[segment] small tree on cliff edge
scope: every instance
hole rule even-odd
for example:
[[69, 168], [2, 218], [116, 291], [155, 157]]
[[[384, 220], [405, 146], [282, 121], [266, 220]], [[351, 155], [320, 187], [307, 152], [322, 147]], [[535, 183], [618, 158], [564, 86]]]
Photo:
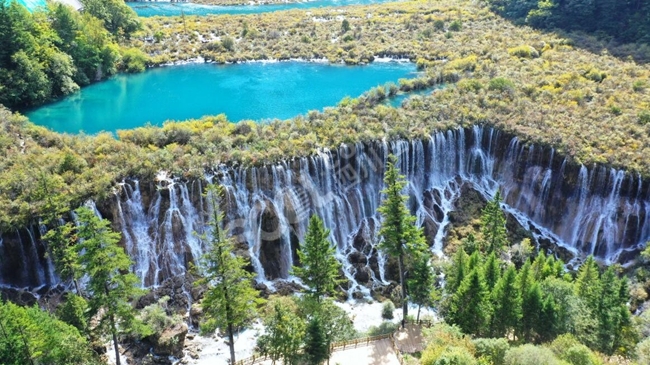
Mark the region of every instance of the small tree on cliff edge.
[[335, 257], [335, 248], [328, 239], [330, 231], [324, 227], [322, 220], [317, 215], [312, 215], [309, 222], [303, 245], [298, 252], [298, 254], [302, 267], [292, 267], [293, 272], [297, 276], [309, 287], [308, 291], [319, 303], [323, 296], [329, 294], [334, 294], [337, 286], [341, 282], [340, 277], [341, 264]]
[[231, 239], [227, 238], [225, 233], [221, 226], [223, 217], [220, 213], [218, 198], [222, 190], [212, 184], [208, 188], [207, 201], [213, 212], [209, 224], [211, 231], [208, 250], [201, 260], [201, 267], [204, 277], [199, 283], [208, 285], [208, 287], [201, 305], [204, 313], [204, 322], [200, 325], [202, 333], [213, 333], [218, 327], [228, 334], [231, 359], [231, 363], [235, 364], [234, 339], [234, 331], [256, 317], [256, 306], [260, 301], [259, 294], [252, 286], [253, 275], [243, 268], [248, 265], [244, 258], [234, 255], [235, 248]]
[[139, 282], [136, 276], [130, 272], [132, 261], [123, 249], [117, 245], [121, 236], [109, 228], [110, 222], [99, 218], [89, 209], [84, 207], [76, 210], [78, 222], [77, 234], [78, 242], [74, 247], [78, 256], [76, 267], [80, 273], [87, 274], [89, 279], [86, 288], [89, 299], [88, 305], [89, 309], [88, 317], [98, 319], [98, 325], [93, 329], [98, 335], [111, 335], [116, 355], [116, 364], [120, 365], [120, 360], [118, 348], [118, 335], [125, 333], [132, 333], [146, 335], [150, 333], [149, 329], [136, 319], [134, 311], [130, 301], [143, 292], [138, 287]]
[[408, 309], [405, 276], [405, 257], [410, 257], [426, 250], [426, 245], [422, 229], [416, 226], [416, 218], [410, 214], [405, 204], [408, 198], [401, 193], [406, 183], [396, 166], [397, 159], [394, 155], [390, 155], [388, 161], [384, 179], [387, 188], [382, 191], [385, 198], [378, 210], [383, 219], [382, 225], [379, 234], [381, 238], [380, 249], [390, 256], [397, 258], [402, 292], [402, 299], [403, 319], [407, 319]]

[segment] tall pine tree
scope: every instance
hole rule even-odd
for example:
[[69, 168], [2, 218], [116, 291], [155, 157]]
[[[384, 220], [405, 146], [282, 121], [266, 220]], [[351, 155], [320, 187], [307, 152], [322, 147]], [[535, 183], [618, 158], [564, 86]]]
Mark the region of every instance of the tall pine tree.
[[341, 263], [336, 259], [335, 255], [336, 249], [328, 239], [330, 231], [324, 227], [322, 220], [315, 215], [311, 216], [303, 244], [298, 252], [301, 267], [293, 267], [293, 273], [297, 276], [309, 287], [308, 291], [319, 303], [325, 295], [334, 294], [337, 286], [341, 281], [340, 277]]
[[521, 311], [522, 302], [520, 290], [517, 285], [517, 276], [515, 266], [509, 266], [497, 283], [492, 294], [492, 299], [494, 311], [491, 321], [491, 336], [496, 337], [501, 337], [506, 336], [518, 329], [522, 314]]
[[493, 200], [489, 201], [487, 205], [482, 211], [481, 224], [481, 230], [484, 242], [483, 246], [486, 253], [494, 252], [498, 255], [503, 248], [508, 243], [505, 216], [500, 206], [501, 200], [501, 196], [499, 191], [497, 191]]
[[426, 245], [422, 229], [416, 225], [416, 218], [410, 214], [406, 206], [407, 197], [402, 192], [406, 184], [396, 165], [398, 160], [394, 155], [390, 155], [387, 164], [384, 180], [386, 187], [381, 193], [386, 196], [378, 210], [382, 217], [382, 224], [379, 234], [381, 238], [380, 249], [390, 256], [397, 258], [401, 289], [403, 317], [405, 321], [408, 313], [407, 291], [405, 278], [406, 264], [406, 259], [426, 250]]
[[231, 239], [227, 237], [222, 227], [223, 216], [220, 214], [218, 198], [222, 190], [211, 184], [208, 188], [207, 200], [212, 213], [209, 226], [211, 232], [209, 238], [209, 248], [201, 260], [201, 267], [204, 277], [199, 283], [206, 284], [208, 288], [201, 304], [204, 315], [204, 320], [200, 327], [202, 333], [210, 333], [219, 328], [227, 333], [230, 350], [231, 364], [236, 362], [234, 347], [234, 334], [236, 329], [244, 325], [256, 316], [256, 306], [259, 301], [259, 294], [252, 286], [253, 275], [245, 270], [247, 263], [245, 259], [234, 255], [234, 245]]
[[491, 307], [489, 299], [489, 295], [483, 274], [480, 269], [472, 271], [463, 281], [460, 287], [452, 296], [447, 317], [450, 323], [458, 325], [464, 333], [480, 336], [486, 334], [488, 328], [491, 312]]

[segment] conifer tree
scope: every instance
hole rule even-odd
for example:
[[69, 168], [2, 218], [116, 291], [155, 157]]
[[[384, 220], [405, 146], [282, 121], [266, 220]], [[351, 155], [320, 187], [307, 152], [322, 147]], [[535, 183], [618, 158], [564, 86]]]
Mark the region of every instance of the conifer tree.
[[292, 271], [298, 277], [309, 287], [308, 291], [319, 303], [325, 295], [334, 294], [337, 286], [340, 282], [341, 263], [335, 257], [336, 249], [328, 239], [330, 231], [324, 227], [322, 220], [317, 215], [312, 215], [309, 222], [303, 245], [298, 252], [298, 254], [302, 267], [293, 266]]
[[508, 335], [511, 331], [518, 330], [522, 314], [522, 300], [520, 291], [517, 285], [517, 276], [515, 266], [509, 266], [496, 284], [492, 297], [494, 311], [491, 322], [491, 336], [496, 337], [502, 337]]
[[593, 312], [597, 311], [601, 293], [599, 269], [593, 256], [589, 256], [580, 268], [575, 283], [575, 288], [576, 294], [586, 302], [589, 308]]
[[100, 334], [106, 334], [111, 336], [116, 354], [116, 363], [120, 365], [120, 359], [118, 349], [118, 335], [125, 333], [147, 334], [148, 331], [140, 321], [136, 319], [131, 301], [141, 294], [137, 277], [130, 270], [132, 262], [124, 250], [116, 244], [120, 241], [120, 235], [110, 229], [110, 222], [99, 218], [89, 208], [83, 207], [76, 210], [78, 223], [77, 234], [79, 241], [74, 247], [78, 255], [77, 265], [79, 272], [87, 274], [88, 280], [86, 288], [89, 296], [88, 307], [88, 316], [98, 320], [98, 325], [92, 329]]
[[499, 266], [499, 261], [493, 251], [488, 257], [484, 265], [484, 269], [487, 287], [488, 287], [488, 290], [492, 291], [497, 283], [501, 276], [501, 270]]
[[404, 177], [400, 174], [396, 164], [398, 159], [392, 154], [388, 160], [384, 180], [386, 187], [382, 192], [385, 198], [378, 210], [383, 220], [379, 234], [381, 238], [380, 249], [390, 256], [397, 258], [402, 292], [402, 301], [403, 319], [407, 319], [408, 307], [405, 276], [406, 266], [405, 259], [417, 254], [426, 250], [426, 245], [422, 229], [416, 225], [416, 218], [410, 214], [406, 206], [407, 196], [402, 194], [405, 184]]
[[318, 365], [329, 358], [330, 354], [329, 345], [325, 334], [325, 330], [322, 322], [319, 316], [312, 317], [307, 326], [304, 350], [306, 357], [307, 364], [312, 365]]
[[407, 281], [411, 300], [413, 303], [418, 305], [418, 311], [416, 321], [419, 321], [421, 306], [429, 306], [433, 304], [433, 299], [432, 295], [434, 290], [434, 281], [435, 279], [429, 263], [431, 256], [427, 253], [421, 253], [414, 261], [411, 267], [409, 277]]
[[469, 259], [466, 253], [463, 248], [459, 248], [454, 255], [452, 259], [452, 264], [449, 269], [446, 275], [447, 279], [446, 288], [447, 292], [452, 293], [456, 292], [465, 278], [469, 272], [468, 263]]
[[460, 287], [452, 296], [448, 315], [449, 322], [459, 326], [464, 333], [480, 336], [486, 333], [490, 318], [491, 312], [491, 307], [489, 299], [489, 293], [481, 270], [477, 269], [472, 271], [463, 281]]
[[542, 314], [544, 307], [544, 299], [539, 284], [536, 282], [532, 282], [528, 288], [524, 288], [524, 294], [522, 298], [522, 315], [520, 333], [521, 337], [527, 342], [534, 342], [537, 338], [537, 330], [544, 325], [542, 321]]
[[204, 315], [204, 321], [200, 325], [202, 333], [210, 333], [219, 328], [227, 333], [230, 350], [231, 364], [236, 362], [234, 347], [234, 334], [237, 328], [242, 326], [256, 316], [256, 306], [259, 301], [259, 294], [252, 286], [253, 275], [245, 270], [247, 263], [245, 259], [234, 255], [234, 245], [231, 239], [227, 237], [222, 227], [222, 221], [223, 217], [220, 213], [218, 199], [222, 190], [211, 184], [208, 188], [207, 200], [212, 213], [209, 224], [210, 232], [208, 250], [201, 260], [201, 267], [204, 277], [199, 283], [206, 284], [208, 288], [201, 304]]
[[484, 242], [484, 248], [487, 253], [493, 252], [499, 254], [508, 241], [507, 237], [506, 222], [505, 216], [500, 206], [501, 200], [501, 196], [499, 191], [497, 191], [493, 200], [490, 200], [482, 212], [481, 223], [481, 230]]

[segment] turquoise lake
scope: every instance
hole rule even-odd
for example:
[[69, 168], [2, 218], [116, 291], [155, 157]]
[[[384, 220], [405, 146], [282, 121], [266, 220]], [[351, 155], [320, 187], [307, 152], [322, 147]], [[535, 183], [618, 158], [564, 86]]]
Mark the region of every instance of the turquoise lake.
[[178, 16], [182, 14], [189, 15], [230, 14], [248, 14], [272, 12], [284, 10], [317, 8], [321, 7], [334, 6], [364, 5], [392, 2], [396, 0], [314, 0], [294, 3], [259, 5], [239, 5], [223, 6], [205, 5], [189, 3], [153, 2], [131, 2], [126, 3], [133, 8], [139, 16], [147, 17], [154, 16]]
[[[17, 0], [18, 3], [26, 7], [29, 11], [33, 11], [40, 7], [46, 7], [47, 5], [45, 0]], [[4, 2], [5, 4], [9, 4], [12, 0], [0, 0]]]
[[412, 78], [416, 76], [415, 64], [393, 62], [356, 66], [335, 65], [301, 62], [281, 62], [277, 63], [252, 63], [232, 65], [194, 64], [156, 68], [136, 75], [119, 75], [109, 80], [86, 87], [77, 93], [24, 114], [33, 122], [59, 132], [76, 133], [81, 131], [92, 134], [102, 131], [114, 131], [142, 126], [148, 123], [160, 125], [167, 120], [183, 120], [225, 113], [232, 122], [244, 119], [260, 120], [277, 118], [286, 119], [328, 106], [334, 106], [346, 96], [356, 97], [373, 87], [404, 78]]

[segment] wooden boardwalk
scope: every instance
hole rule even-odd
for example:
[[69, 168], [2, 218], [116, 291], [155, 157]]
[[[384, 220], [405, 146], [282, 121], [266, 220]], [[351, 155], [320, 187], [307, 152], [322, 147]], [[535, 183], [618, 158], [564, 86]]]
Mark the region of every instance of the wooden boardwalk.
[[424, 340], [422, 335], [421, 326], [412, 323], [408, 323], [403, 330], [400, 328], [394, 335], [395, 343], [398, 349], [402, 353], [411, 353], [420, 352], [424, 350]]
[[367, 346], [360, 346], [356, 348], [351, 348], [339, 351], [333, 353], [329, 361], [329, 365], [400, 365], [400, 363], [389, 338], [387, 338], [371, 343]]

